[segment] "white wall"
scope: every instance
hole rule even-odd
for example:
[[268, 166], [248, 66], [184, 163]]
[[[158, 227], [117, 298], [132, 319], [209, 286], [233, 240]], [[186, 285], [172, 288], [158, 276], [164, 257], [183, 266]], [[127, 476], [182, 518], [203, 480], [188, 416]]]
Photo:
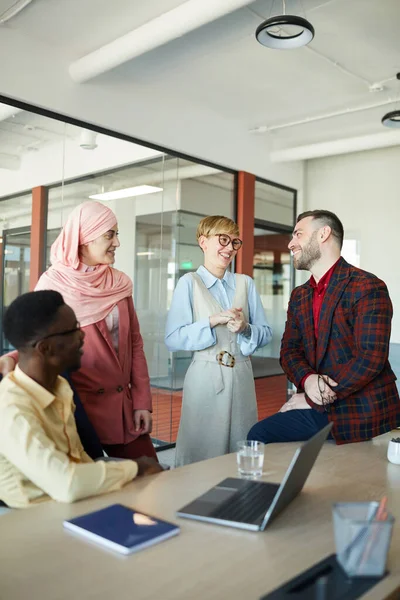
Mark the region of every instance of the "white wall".
[[68, 75], [68, 63], [62, 54], [44, 44], [27, 37], [11, 27], [2, 29], [0, 39], [0, 54], [8, 58], [2, 62], [1, 77], [1, 91], [4, 95], [119, 132], [159, 145], [238, 170], [244, 170], [298, 189], [302, 187], [302, 163], [272, 164], [269, 159], [270, 145], [267, 137], [249, 134], [247, 130], [242, 130], [234, 120], [208, 110], [200, 104], [187, 105], [172, 86], [168, 89], [155, 79], [147, 82], [145, 86], [138, 84], [130, 78], [117, 78], [113, 85], [113, 76], [100, 77], [84, 85], [74, 84]]
[[187, 180], [182, 180], [182, 194], [181, 209], [200, 214], [205, 215], [221, 214], [233, 218], [234, 201], [233, 178], [232, 181], [232, 189], [225, 189], [216, 185], [198, 180], [189, 179]]
[[293, 194], [284, 190], [281, 190], [272, 186], [266, 185], [260, 182], [256, 182], [255, 197], [255, 218], [271, 222], [280, 223], [285, 225], [292, 224], [293, 216]]
[[392, 324], [392, 342], [400, 343], [400, 282], [398, 262], [398, 225], [400, 218], [400, 198], [398, 176], [400, 161], [400, 149], [396, 147], [308, 161], [306, 169], [305, 210], [321, 208], [335, 212], [343, 222], [346, 239], [355, 239], [359, 241], [360, 267], [375, 274], [387, 284], [394, 308], [394, 316]]

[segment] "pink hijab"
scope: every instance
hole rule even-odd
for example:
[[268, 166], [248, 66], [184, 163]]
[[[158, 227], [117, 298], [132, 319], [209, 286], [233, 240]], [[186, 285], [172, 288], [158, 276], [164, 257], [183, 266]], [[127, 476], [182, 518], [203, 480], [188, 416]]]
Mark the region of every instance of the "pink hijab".
[[122, 272], [107, 265], [98, 265], [91, 270], [86, 271], [79, 258], [79, 246], [91, 242], [111, 229], [117, 222], [116, 216], [109, 208], [98, 202], [91, 201], [78, 205], [69, 216], [61, 232], [51, 247], [51, 261], [52, 265], [41, 277], [35, 289], [40, 290], [51, 289], [61, 293], [66, 304], [72, 307], [81, 326], [89, 325], [104, 319], [119, 301], [132, 295], [132, 283], [129, 277]]

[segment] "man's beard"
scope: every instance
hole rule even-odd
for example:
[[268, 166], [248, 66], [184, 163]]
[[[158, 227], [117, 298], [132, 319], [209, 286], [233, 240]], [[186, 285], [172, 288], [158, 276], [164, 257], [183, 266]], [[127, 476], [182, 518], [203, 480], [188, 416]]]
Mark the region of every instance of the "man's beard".
[[321, 252], [317, 240], [317, 236], [318, 232], [314, 231], [312, 235], [308, 244], [301, 249], [301, 253], [298, 258], [294, 257], [294, 265], [297, 270], [310, 270], [315, 263], [321, 258]]

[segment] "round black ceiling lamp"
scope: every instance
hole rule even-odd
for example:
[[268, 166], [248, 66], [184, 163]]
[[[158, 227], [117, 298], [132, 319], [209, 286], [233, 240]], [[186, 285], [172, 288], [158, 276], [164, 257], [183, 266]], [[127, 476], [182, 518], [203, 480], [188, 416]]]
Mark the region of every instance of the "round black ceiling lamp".
[[293, 49], [307, 45], [314, 38], [315, 32], [314, 28], [310, 22], [304, 18], [297, 16], [286, 14], [286, 1], [282, 0], [283, 8], [283, 14], [269, 18], [259, 25], [256, 31], [256, 38], [259, 43], [269, 48], [276, 49]]
[[400, 110], [396, 110], [386, 114], [382, 119], [382, 124], [387, 127], [392, 128], [400, 128]]
[[[381, 121], [384, 126], [391, 128], [400, 128], [400, 110], [398, 109], [393, 111], [392, 111], [385, 114]], [[396, 77], [399, 81], [400, 79], [400, 73], [397, 73]]]

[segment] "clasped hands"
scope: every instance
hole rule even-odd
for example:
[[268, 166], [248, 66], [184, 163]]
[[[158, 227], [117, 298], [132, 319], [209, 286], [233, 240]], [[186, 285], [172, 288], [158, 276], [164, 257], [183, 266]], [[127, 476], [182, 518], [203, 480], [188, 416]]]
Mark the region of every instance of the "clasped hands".
[[241, 333], [246, 328], [247, 324], [244, 318], [242, 308], [232, 308], [219, 313], [214, 315], [210, 317], [210, 324], [211, 328], [212, 328], [218, 325], [226, 325], [231, 333]]
[[326, 405], [334, 402], [337, 398], [336, 394], [332, 388], [333, 388], [339, 384], [327, 375], [311, 374], [307, 378], [304, 384], [304, 389], [306, 394], [310, 400], [319, 405]]
[[308, 376], [304, 384], [305, 393], [296, 393], [281, 407], [280, 412], [285, 412], [292, 410], [310, 409], [312, 407], [308, 404], [305, 395], [317, 405], [325, 405], [333, 403], [337, 397], [333, 389], [331, 389], [339, 384], [326, 375], [311, 374], [313, 375]]

